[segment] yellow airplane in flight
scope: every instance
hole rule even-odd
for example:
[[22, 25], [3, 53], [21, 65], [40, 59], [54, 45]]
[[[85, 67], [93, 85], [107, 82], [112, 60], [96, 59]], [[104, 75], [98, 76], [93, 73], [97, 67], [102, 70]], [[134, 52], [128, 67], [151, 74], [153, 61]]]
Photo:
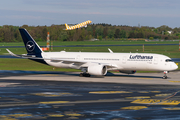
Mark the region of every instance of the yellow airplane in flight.
[[93, 21], [89, 20], [84, 22], [83, 22], [73, 26], [70, 26], [65, 23], [66, 29], [64, 30], [72, 30], [77, 29], [83, 27], [87, 27], [87, 24], [89, 24]]

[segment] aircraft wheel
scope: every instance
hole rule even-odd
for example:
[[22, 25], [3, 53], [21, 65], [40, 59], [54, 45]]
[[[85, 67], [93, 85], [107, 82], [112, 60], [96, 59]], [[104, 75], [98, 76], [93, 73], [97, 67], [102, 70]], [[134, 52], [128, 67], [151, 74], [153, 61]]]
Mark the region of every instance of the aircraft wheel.
[[90, 77], [91, 75], [86, 73], [85, 76], [86, 77]]
[[90, 77], [91, 75], [87, 73], [80, 73], [80, 77]]
[[164, 71], [164, 74], [163, 79], [167, 79], [167, 75], [168, 71]]
[[167, 76], [163, 76], [163, 79], [167, 79]]
[[83, 77], [83, 73], [80, 73], [80, 77]]

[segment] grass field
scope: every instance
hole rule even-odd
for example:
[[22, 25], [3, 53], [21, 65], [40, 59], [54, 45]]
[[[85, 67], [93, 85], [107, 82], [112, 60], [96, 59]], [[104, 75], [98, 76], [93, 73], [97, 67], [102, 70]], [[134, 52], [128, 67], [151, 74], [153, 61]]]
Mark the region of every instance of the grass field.
[[[120, 45], [124, 44], [122, 45], [127, 44], [179, 44], [179, 41], [175, 40], [177, 41], [173, 40], [175, 41], [147, 41], [149, 42], [141, 41], [132, 41], [128, 40], [124, 41], [117, 41], [113, 40], [115, 41], [63, 41], [65, 42], [57, 41], [53, 41], [53, 45]], [[1, 41], [0, 46], [22, 46], [24, 45], [23, 42], [10, 42], [6, 43], [2, 42]], [[41, 46], [45, 46], [46, 44], [46, 42], [36, 42]]]
[[[9, 59], [1, 58], [0, 61], [0, 66], [1, 70], [20, 70], [39, 71], [78, 71], [80, 70], [69, 69], [59, 68], [55, 68], [57, 69], [53, 70], [53, 67], [41, 64], [42, 63], [36, 63], [36, 62], [25, 59]], [[142, 53], [143, 51], [143, 46], [109, 46], [111, 47], [55, 47], [54, 46], [53, 51], [62, 51], [62, 50], [74, 52], [80, 52], [78, 51], [85, 52], [109, 52], [108, 49], [109, 48], [113, 51], [116, 52], [130, 53], [128, 52], [137, 53]], [[134, 41], [90, 41], [87, 41], [83, 42], [55, 42], [52, 44], [57, 45], [115, 45], [120, 44], [118, 45], [125, 44], [150, 44], [177, 44], [180, 42], [176, 41], [172, 41], [160, 42], [154, 41], [154, 42]], [[180, 58], [180, 55], [179, 46], [173, 45], [166, 45], [164, 46], [145, 46], [144, 53], [154, 53], [163, 54], [168, 56], [172, 58]], [[25, 48], [7, 48], [16, 54], [26, 54], [26, 52]], [[23, 43], [0, 43], [0, 46], [24, 46]], [[0, 55], [8, 54], [7, 53], [6, 48], [0, 48]], [[38, 42], [39, 45], [44, 46], [47, 44], [44, 42]]]

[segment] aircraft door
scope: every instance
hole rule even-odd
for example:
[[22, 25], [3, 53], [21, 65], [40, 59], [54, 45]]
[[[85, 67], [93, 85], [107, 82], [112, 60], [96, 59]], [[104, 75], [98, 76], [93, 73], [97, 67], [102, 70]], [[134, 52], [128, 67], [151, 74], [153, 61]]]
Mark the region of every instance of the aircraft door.
[[154, 64], [158, 64], [158, 58], [156, 56], [154, 59]]
[[77, 55], [76, 58], [76, 60], [80, 60], [80, 55]]
[[123, 56], [122, 61], [123, 64], [126, 64], [126, 56]]

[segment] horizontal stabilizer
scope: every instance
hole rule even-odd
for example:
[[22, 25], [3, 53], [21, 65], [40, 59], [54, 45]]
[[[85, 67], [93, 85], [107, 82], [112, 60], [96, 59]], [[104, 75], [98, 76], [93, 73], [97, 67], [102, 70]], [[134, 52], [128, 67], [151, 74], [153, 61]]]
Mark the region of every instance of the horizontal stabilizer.
[[8, 49], [6, 49], [10, 55], [21, 58], [29, 58], [33, 59], [33, 58], [38, 59], [42, 59], [44, 58], [39, 58], [34, 55], [19, 55], [15, 54]]
[[17, 57], [18, 57], [20, 56], [13, 53], [8, 49], [6, 49], [10, 55]]
[[19, 58], [32, 59], [46, 60], [59, 61], [65, 62], [78, 63], [87, 63], [85, 61], [81, 61], [71, 60], [64, 59], [54, 58], [45, 58], [37, 57], [33, 55], [17, 55], [12, 52], [8, 49], [6, 49], [9, 53], [11, 55]]

